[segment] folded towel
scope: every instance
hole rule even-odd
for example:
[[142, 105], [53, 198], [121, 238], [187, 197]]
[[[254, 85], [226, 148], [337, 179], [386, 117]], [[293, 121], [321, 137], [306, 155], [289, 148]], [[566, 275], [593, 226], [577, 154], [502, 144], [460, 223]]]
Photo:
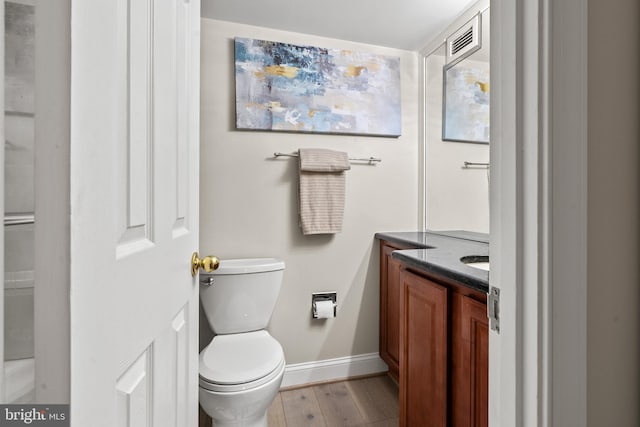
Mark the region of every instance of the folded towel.
[[350, 164], [347, 153], [343, 152], [326, 149], [299, 149], [300, 167], [300, 171], [317, 172], [338, 172], [348, 170], [350, 169]]
[[347, 153], [323, 149], [299, 149], [300, 164], [299, 179], [299, 199], [300, 223], [303, 234], [330, 234], [340, 232], [342, 228], [345, 197], [345, 171], [351, 169]]

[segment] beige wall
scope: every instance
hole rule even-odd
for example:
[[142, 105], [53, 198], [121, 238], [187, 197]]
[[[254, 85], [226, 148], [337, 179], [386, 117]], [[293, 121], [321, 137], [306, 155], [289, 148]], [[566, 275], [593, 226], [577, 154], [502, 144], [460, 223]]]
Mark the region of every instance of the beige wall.
[[[224, 258], [270, 256], [282, 258], [287, 266], [278, 304], [269, 329], [283, 345], [288, 363], [298, 363], [374, 352], [378, 351], [378, 248], [373, 236], [376, 231], [415, 230], [418, 226], [418, 66], [417, 53], [212, 20], [202, 19], [201, 84], [201, 138], [200, 251]], [[290, 43], [359, 50], [402, 57], [402, 138], [390, 138], [236, 131], [234, 127], [235, 112], [233, 37], [258, 38]], [[287, 153], [295, 151], [300, 147], [319, 147], [347, 151], [352, 157], [378, 156], [383, 162], [375, 166], [355, 165], [347, 173], [347, 195], [343, 232], [334, 236], [303, 236], [299, 230], [296, 205], [297, 161], [290, 159], [271, 160], [274, 151]], [[338, 318], [314, 323], [310, 318], [311, 292], [338, 290]], [[204, 340], [208, 328], [203, 324]]]
[[588, 418], [589, 426], [640, 426], [640, 261], [640, 173], [640, 107], [640, 34], [638, 23], [640, 16], [640, 3], [636, 0], [621, 0], [613, 3], [605, 0], [590, 0], [588, 23], [588, 272], [588, 325], [587, 346]]

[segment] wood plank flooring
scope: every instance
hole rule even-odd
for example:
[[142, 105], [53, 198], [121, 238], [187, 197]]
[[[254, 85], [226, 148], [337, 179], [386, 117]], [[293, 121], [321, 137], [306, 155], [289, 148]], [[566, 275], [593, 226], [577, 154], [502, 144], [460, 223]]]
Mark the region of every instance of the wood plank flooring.
[[280, 392], [269, 409], [269, 427], [345, 427], [356, 426], [379, 427], [398, 427], [398, 387], [388, 376], [378, 376], [368, 378], [323, 384]]
[[[353, 426], [366, 427], [399, 427], [398, 387], [387, 375], [316, 385], [307, 387], [281, 391], [272, 404], [268, 412], [268, 427], [349, 427]], [[211, 419], [201, 412], [200, 427], [210, 426]]]

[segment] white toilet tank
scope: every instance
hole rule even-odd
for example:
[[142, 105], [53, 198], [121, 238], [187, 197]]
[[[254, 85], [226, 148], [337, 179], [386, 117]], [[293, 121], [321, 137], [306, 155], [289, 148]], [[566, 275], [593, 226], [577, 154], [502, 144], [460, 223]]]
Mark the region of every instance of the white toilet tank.
[[268, 324], [275, 306], [281, 285], [285, 266], [283, 261], [272, 258], [256, 258], [254, 259], [243, 259], [221, 260], [218, 269], [211, 273], [200, 273], [200, 298], [204, 312], [212, 329], [215, 334], [226, 334], [246, 332], [264, 329]]

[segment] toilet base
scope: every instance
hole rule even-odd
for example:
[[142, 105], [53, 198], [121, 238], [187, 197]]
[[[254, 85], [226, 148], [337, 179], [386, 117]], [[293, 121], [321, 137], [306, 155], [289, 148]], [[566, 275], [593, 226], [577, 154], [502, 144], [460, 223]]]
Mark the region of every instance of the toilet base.
[[214, 427], [268, 427], [268, 421], [267, 412], [276, 395], [269, 392], [266, 398], [257, 399], [253, 399], [249, 396], [238, 395], [234, 396], [217, 396], [213, 399], [210, 391], [200, 388], [200, 401], [203, 408], [208, 415], [212, 418]]
[[219, 421], [213, 420], [212, 427], [268, 427], [268, 418], [266, 412], [263, 416], [253, 420], [229, 421]]
[[267, 412], [278, 393], [284, 373], [284, 359], [282, 365], [279, 369], [277, 374], [272, 380], [257, 387], [237, 392], [216, 392], [199, 387], [199, 401], [204, 411], [212, 418], [214, 427], [268, 427], [268, 419]]

